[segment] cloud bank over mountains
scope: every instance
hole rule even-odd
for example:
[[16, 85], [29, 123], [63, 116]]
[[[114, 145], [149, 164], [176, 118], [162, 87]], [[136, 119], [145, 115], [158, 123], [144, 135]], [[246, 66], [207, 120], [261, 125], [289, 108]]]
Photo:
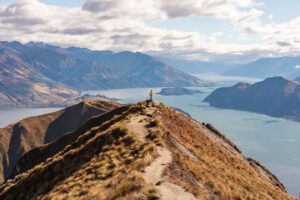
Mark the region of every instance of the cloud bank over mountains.
[[[288, 22], [278, 23], [262, 20], [262, 16], [266, 15], [262, 9], [265, 5], [259, 1], [249, 0], [171, 0], [86, 0], [81, 7], [72, 8], [59, 6], [49, 5], [38, 0], [18, 0], [8, 5], [0, 5], [0, 40], [18, 40], [22, 42], [35, 41], [41, 41], [66, 46], [77, 46], [100, 50], [108, 49], [117, 51], [122, 50], [140, 51], [154, 54], [174, 56], [190, 59], [235, 62], [269, 56], [300, 55], [300, 16]], [[223, 35], [230, 34], [221, 30], [209, 36], [196, 31], [182, 31], [152, 26], [156, 21], [173, 20], [180, 18], [199, 17], [210, 17], [225, 23], [229, 23], [236, 32], [250, 37], [254, 35], [259, 38], [259, 42], [241, 44], [240, 42], [222, 42]], [[199, 26], [199, 30], [207, 28]]]

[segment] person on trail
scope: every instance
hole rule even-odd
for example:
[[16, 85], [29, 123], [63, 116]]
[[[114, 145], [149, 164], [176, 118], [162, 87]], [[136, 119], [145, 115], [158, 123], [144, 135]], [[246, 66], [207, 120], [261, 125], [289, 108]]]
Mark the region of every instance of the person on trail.
[[151, 89], [149, 94], [150, 96], [150, 101], [154, 100], [153, 99], [153, 96], [154, 94], [152, 90]]

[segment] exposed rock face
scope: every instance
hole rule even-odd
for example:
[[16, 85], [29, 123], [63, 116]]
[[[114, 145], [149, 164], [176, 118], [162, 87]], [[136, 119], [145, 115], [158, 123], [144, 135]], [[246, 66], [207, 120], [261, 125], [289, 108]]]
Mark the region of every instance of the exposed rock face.
[[146, 87], [185, 86], [208, 86], [212, 83], [203, 81], [163, 63], [148, 55], [140, 53], [126, 52], [115, 53], [108, 51], [92, 51], [87, 49], [75, 48], [62, 48], [45, 44], [37, 43], [29, 43], [25, 45], [18, 42], [0, 42], [0, 108], [9, 107], [40, 107], [62, 105], [79, 96], [77, 91], [119, 88]]
[[158, 94], [166, 96], [172, 96], [189, 95], [203, 93], [199, 90], [193, 90], [185, 88], [177, 87], [173, 88], [165, 88], [161, 89], [161, 90]]
[[69, 132], [76, 130], [90, 118], [111, 110], [119, 106], [117, 103], [106, 101], [86, 101], [59, 111], [39, 116], [31, 117], [22, 120], [16, 123], [0, 129], [0, 179], [1, 183], [5, 179], [12, 173], [13, 169], [17, 162], [23, 155], [23, 154], [36, 147], [44, 144], [52, 142]]
[[204, 101], [215, 107], [224, 108], [243, 110], [266, 114], [271, 116], [287, 118], [298, 121], [300, 121], [300, 83], [294, 81], [290, 81], [285, 79], [281, 77], [272, 77], [260, 82], [254, 84], [240, 83], [232, 87], [216, 89], [212, 94], [207, 97]]
[[[22, 159], [23, 165], [19, 165], [16, 174], [21, 173], [0, 186], [0, 199], [6, 200], [11, 199], [95, 199], [99, 198], [104, 199], [174, 199], [178, 197], [182, 199], [274, 199], [282, 200], [291, 199], [278, 179], [256, 161], [246, 158], [237, 147], [211, 125], [207, 124], [202, 124], [185, 115], [158, 102], [147, 101], [134, 105], [124, 105], [104, 114], [92, 118], [76, 130], [49, 144], [37, 148], [24, 155]], [[30, 167], [26, 162], [35, 163]]]

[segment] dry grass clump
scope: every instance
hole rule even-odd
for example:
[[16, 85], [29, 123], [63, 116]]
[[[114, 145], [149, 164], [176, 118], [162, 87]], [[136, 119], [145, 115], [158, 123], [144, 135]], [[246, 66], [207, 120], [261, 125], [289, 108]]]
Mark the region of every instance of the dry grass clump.
[[128, 175], [129, 176], [123, 177], [117, 182], [119, 183], [112, 185], [114, 184], [110, 183], [109, 187], [112, 187], [114, 192], [107, 196], [106, 199], [109, 200], [114, 200], [120, 197], [123, 197], [129, 194], [130, 193], [140, 191], [145, 183], [144, 180], [138, 173], [134, 172]]
[[149, 133], [145, 136], [147, 137], [145, 137], [147, 141], [150, 141], [154, 143], [158, 146], [162, 146], [163, 144], [162, 134], [160, 129], [157, 129], [153, 130], [149, 130]]
[[138, 102], [136, 107], [140, 110], [143, 110], [147, 107], [145, 102], [143, 101], [139, 101], [141, 102]]
[[152, 155], [149, 153], [146, 154], [146, 155], [140, 158], [139, 158], [135, 161], [134, 168], [134, 169], [138, 171], [142, 171], [144, 170], [146, 166], [150, 165], [153, 160], [153, 155]]
[[[125, 174], [119, 174], [108, 180], [102, 184], [94, 187], [93, 191], [86, 196], [87, 199], [94, 197], [90, 199], [113, 200], [117, 199], [124, 200], [134, 200], [132, 199], [141, 200], [154, 200], [159, 199], [157, 193], [156, 189], [152, 186], [146, 183], [145, 182], [141, 175], [139, 171], [131, 171], [131, 173]], [[98, 193], [99, 189], [101, 189], [103, 193]]]
[[155, 118], [153, 119], [151, 119], [149, 123], [149, 126], [147, 127], [151, 127], [149, 128], [154, 127], [160, 126], [159, 125], [159, 120]]

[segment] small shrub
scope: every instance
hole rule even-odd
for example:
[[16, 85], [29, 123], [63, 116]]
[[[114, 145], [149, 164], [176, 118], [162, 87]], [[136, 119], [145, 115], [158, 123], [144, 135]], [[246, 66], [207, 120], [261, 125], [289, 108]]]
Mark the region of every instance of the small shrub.
[[147, 196], [147, 200], [156, 200], [160, 199], [158, 195], [157, 197], [157, 193], [156, 195], [157, 192], [155, 188], [152, 188], [147, 191], [147, 195], [145, 196]]
[[151, 194], [156, 194], [156, 192], [157, 192], [155, 188], [152, 188], [148, 190], [148, 193]]
[[147, 166], [153, 161], [153, 158], [148, 152], [144, 157], [139, 159], [135, 161], [134, 166], [135, 170], [140, 171], [142, 170]]
[[107, 168], [107, 169], [111, 170], [115, 168], [116, 166], [116, 164], [112, 163], [108, 165]]
[[148, 194], [147, 199], [148, 200], [156, 200], [161, 199], [159, 197], [154, 194]]
[[213, 188], [215, 187], [213, 182], [211, 181], [207, 181], [205, 184], [205, 186], [211, 189], [215, 189]]
[[135, 142], [133, 137], [129, 136], [127, 136], [125, 137], [120, 141], [126, 146], [129, 146]]
[[149, 123], [149, 127], [154, 127], [159, 126], [159, 120], [157, 119], [152, 119]]
[[243, 199], [239, 196], [234, 196], [233, 199], [236, 200], [241, 200]]
[[156, 133], [155, 133], [151, 131], [149, 131], [151, 132], [146, 135], [146, 139], [153, 140], [156, 138], [157, 138], [157, 137]]
[[113, 130], [114, 135], [119, 136], [123, 136], [128, 133], [128, 129], [125, 127], [119, 127]]

